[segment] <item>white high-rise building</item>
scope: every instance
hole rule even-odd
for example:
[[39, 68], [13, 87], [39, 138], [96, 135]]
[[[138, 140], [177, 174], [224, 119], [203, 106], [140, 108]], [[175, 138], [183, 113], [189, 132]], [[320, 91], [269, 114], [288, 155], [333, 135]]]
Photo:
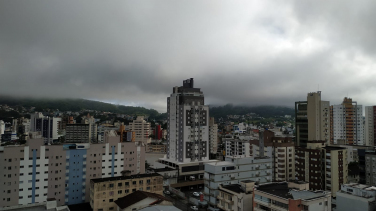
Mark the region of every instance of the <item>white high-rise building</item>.
[[340, 105], [335, 105], [331, 106], [333, 143], [336, 144], [338, 140], [345, 140], [345, 143], [353, 145], [364, 145], [365, 143], [364, 139], [364, 135], [362, 111], [362, 105], [357, 105], [356, 101], [352, 101], [352, 99], [345, 97], [343, 103]]
[[183, 81], [183, 86], [173, 88], [173, 93], [167, 99], [167, 110], [168, 116], [167, 131], [168, 129], [167, 140], [168, 146], [167, 159], [172, 162], [180, 162], [184, 163], [189, 162], [209, 161], [209, 108], [204, 103], [204, 95], [200, 88], [194, 88], [194, 83], [193, 78]]

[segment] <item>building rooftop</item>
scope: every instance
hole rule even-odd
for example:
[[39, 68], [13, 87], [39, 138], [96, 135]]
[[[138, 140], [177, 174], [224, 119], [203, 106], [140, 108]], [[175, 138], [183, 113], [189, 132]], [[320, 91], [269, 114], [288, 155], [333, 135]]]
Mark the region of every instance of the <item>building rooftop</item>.
[[157, 200], [151, 203], [152, 204], [157, 204], [163, 201], [170, 201], [171, 203], [171, 200], [164, 197], [158, 194], [149, 192], [141, 191], [137, 191], [130, 194], [116, 200], [115, 202], [121, 210], [128, 207], [147, 198], [152, 198]]
[[155, 172], [162, 172], [175, 170], [177, 170], [169, 167], [166, 167], [164, 168], [150, 169], [151, 170]]
[[234, 163], [227, 161], [217, 161], [219, 162], [208, 163], [209, 165], [218, 166], [234, 165], [236, 165]]
[[244, 193], [243, 189], [242, 189], [240, 184], [232, 184], [223, 186], [221, 187], [223, 188], [233, 192], [240, 193]]
[[342, 150], [347, 148], [341, 147], [327, 146], [326, 146], [322, 148], [325, 148], [323, 149], [330, 150]]
[[239, 181], [245, 183], [251, 183], [256, 181], [250, 180], [242, 180], [244, 181]]
[[182, 211], [176, 207], [172, 205], [157, 205], [155, 206], [151, 206], [138, 210], [141, 211]]
[[281, 198], [288, 199], [299, 199], [306, 200], [325, 196], [327, 192], [323, 191], [318, 191], [300, 190], [296, 190], [288, 187], [288, 183], [286, 182], [282, 182], [284, 183], [273, 183], [261, 185], [256, 188], [256, 190], [264, 192]]
[[151, 173], [147, 174], [139, 174], [128, 176], [123, 176], [111, 177], [103, 178], [91, 179], [91, 181], [93, 181], [95, 183], [110, 181], [124, 180], [137, 178], [141, 178], [157, 176], [161, 176], [160, 174], [154, 173]]

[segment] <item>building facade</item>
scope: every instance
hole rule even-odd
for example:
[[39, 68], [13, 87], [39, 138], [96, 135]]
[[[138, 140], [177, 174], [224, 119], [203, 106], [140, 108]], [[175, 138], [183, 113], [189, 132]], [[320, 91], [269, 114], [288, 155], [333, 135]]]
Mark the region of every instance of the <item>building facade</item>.
[[228, 157], [239, 158], [246, 157], [250, 157], [250, 145], [249, 141], [245, 140], [233, 139], [224, 138], [223, 137], [222, 142], [225, 143], [225, 156]]
[[253, 210], [258, 211], [267, 210], [271, 210], [306, 211], [326, 211], [331, 210], [331, 196], [330, 192], [322, 191], [309, 191], [309, 184], [302, 182], [285, 182], [283, 183], [275, 183], [265, 184], [257, 186], [254, 190], [253, 205]]
[[129, 142], [120, 144], [119, 137], [113, 137], [108, 137], [108, 143], [102, 144], [91, 144], [87, 143], [52, 145], [44, 145], [44, 139], [29, 139], [26, 145], [8, 146], [0, 147], [0, 167], [4, 176], [0, 185], [1, 192], [0, 193], [0, 207], [4, 207], [18, 205], [23, 205], [31, 203], [45, 202], [49, 198], [55, 198], [59, 206], [66, 204], [75, 204], [89, 201], [89, 197], [90, 179], [120, 176], [123, 170], [130, 170], [132, 174], [145, 173], [145, 146], [140, 143]]
[[167, 111], [168, 117], [167, 128], [168, 132], [167, 137], [168, 148], [167, 159], [174, 162], [180, 162], [184, 163], [189, 162], [197, 162], [209, 160], [209, 108], [204, 103], [204, 95], [200, 88], [194, 88], [194, 83], [193, 78], [183, 81], [183, 86], [173, 88], [173, 93], [167, 99]]
[[362, 105], [357, 105], [357, 101], [354, 101], [350, 98], [345, 97], [341, 105], [335, 105], [331, 106], [331, 116], [332, 120], [331, 121], [332, 135], [331, 139], [334, 144], [336, 144], [338, 140], [345, 140], [345, 144], [356, 145], [365, 145], [364, 136], [364, 129], [362, 113], [363, 112]]
[[365, 106], [365, 145], [370, 146], [375, 146], [376, 144], [376, 106]]
[[336, 192], [340, 189], [340, 185], [347, 183], [348, 175], [347, 149], [340, 147], [325, 146], [325, 141], [310, 141], [307, 147], [300, 147], [296, 148], [296, 164], [295, 168], [296, 172], [296, 179], [303, 181], [308, 182], [311, 190], [326, 190], [331, 191], [333, 197], [335, 197]]
[[295, 102], [295, 110], [296, 132], [295, 137], [297, 146], [306, 147], [308, 141], [319, 140], [325, 140], [328, 144], [330, 140], [330, 110], [329, 101], [321, 101], [321, 91], [317, 92], [312, 92], [307, 94], [307, 101], [303, 101]]
[[58, 139], [59, 135], [60, 134], [58, 134], [61, 122], [61, 118], [51, 117], [46, 117], [41, 113], [33, 113], [31, 114], [30, 115], [30, 131], [33, 132], [40, 132], [42, 136], [46, 141], [51, 142]]
[[93, 210], [94, 211], [102, 210], [105, 211], [116, 210], [116, 206], [115, 201], [122, 197], [126, 196], [139, 190], [158, 194], [163, 195], [163, 178], [161, 175], [154, 173], [150, 174], [138, 174], [126, 176], [122, 176], [103, 178], [91, 179], [90, 184], [90, 204]]
[[273, 170], [272, 167], [272, 158], [266, 157], [262, 157], [230, 158], [226, 157], [225, 161], [214, 162], [205, 164], [204, 185], [204, 198], [208, 203], [212, 207], [216, 207], [218, 203], [219, 185], [240, 184], [241, 181], [246, 180], [251, 180], [259, 183], [260, 184], [270, 182], [272, 181]]
[[152, 134], [151, 131], [151, 124], [145, 120], [143, 116], [137, 116], [137, 119], [132, 122], [129, 123], [129, 130], [135, 132], [135, 141], [139, 141], [145, 143], [143, 144], [147, 144], [151, 142], [151, 137], [148, 137]]
[[341, 189], [337, 192], [336, 197], [337, 204], [336, 206], [337, 210], [346, 211], [360, 210], [369, 211], [376, 210], [376, 203], [375, 199], [376, 193], [376, 187], [353, 183], [351, 184], [345, 184], [341, 185]]
[[253, 195], [253, 189], [255, 185], [255, 182], [251, 180], [244, 180], [239, 182], [241, 184], [219, 185], [219, 193], [217, 197], [218, 200], [217, 207], [221, 209], [221, 210], [230, 211], [247, 211], [252, 210], [253, 206], [252, 207]]
[[218, 126], [219, 125], [215, 124], [214, 117], [211, 117], [209, 123], [209, 151], [211, 154], [215, 154], [217, 153], [218, 143]]
[[89, 114], [86, 116], [82, 117], [82, 119], [81, 123], [84, 124], [88, 124], [89, 126], [89, 141], [92, 143], [96, 143], [97, 141], [97, 125], [93, 116], [90, 116]]
[[[273, 158], [273, 181], [284, 181], [295, 180], [295, 148], [292, 136], [287, 136], [280, 134], [274, 132], [270, 130], [263, 131], [264, 147], [264, 155]], [[249, 142], [250, 144], [251, 156], [260, 156], [260, 140], [250, 140]]]

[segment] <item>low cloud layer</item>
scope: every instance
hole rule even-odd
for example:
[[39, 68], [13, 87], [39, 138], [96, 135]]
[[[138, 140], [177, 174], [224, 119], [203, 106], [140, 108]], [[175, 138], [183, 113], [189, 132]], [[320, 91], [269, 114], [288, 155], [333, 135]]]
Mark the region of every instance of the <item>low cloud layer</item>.
[[323, 100], [330, 100], [332, 104], [339, 104], [346, 95], [363, 105], [376, 105], [375, 92], [376, 58], [376, 3], [371, 1], [332, 1], [328, 2], [306, 1], [182, 1], [36, 1], [9, 0], [0, 2], [0, 94], [20, 96], [85, 98], [128, 105], [134, 105], [157, 109], [162, 112], [166, 112], [166, 99], [172, 91], [172, 87], [181, 85], [185, 78], [195, 78], [195, 85], [203, 89], [207, 104], [220, 104], [275, 105], [294, 106], [294, 101], [305, 100], [307, 92], [322, 90]]

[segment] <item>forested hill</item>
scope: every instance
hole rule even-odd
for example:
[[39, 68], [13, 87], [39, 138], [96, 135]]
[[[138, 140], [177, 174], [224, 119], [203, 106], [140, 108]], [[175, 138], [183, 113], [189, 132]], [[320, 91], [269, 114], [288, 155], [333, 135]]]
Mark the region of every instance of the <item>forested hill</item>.
[[294, 116], [294, 108], [285, 107], [279, 106], [253, 106], [255, 107], [247, 106], [236, 106], [229, 104], [222, 106], [210, 106], [210, 116], [216, 118], [225, 117], [228, 115], [245, 115], [249, 113], [254, 113], [260, 116], [265, 118], [279, 116], [289, 115]]
[[76, 112], [83, 110], [94, 110], [98, 111], [111, 112], [123, 114], [136, 115], [142, 115], [157, 116], [161, 115], [156, 110], [152, 109], [147, 109], [142, 107], [138, 107], [118, 105], [96, 101], [89, 100], [83, 99], [59, 99], [37, 98], [17, 98], [4, 96], [0, 96], [0, 104], [6, 104], [9, 106], [22, 106], [26, 108], [35, 107], [35, 111], [42, 111], [48, 109], [63, 111], [71, 111]]

